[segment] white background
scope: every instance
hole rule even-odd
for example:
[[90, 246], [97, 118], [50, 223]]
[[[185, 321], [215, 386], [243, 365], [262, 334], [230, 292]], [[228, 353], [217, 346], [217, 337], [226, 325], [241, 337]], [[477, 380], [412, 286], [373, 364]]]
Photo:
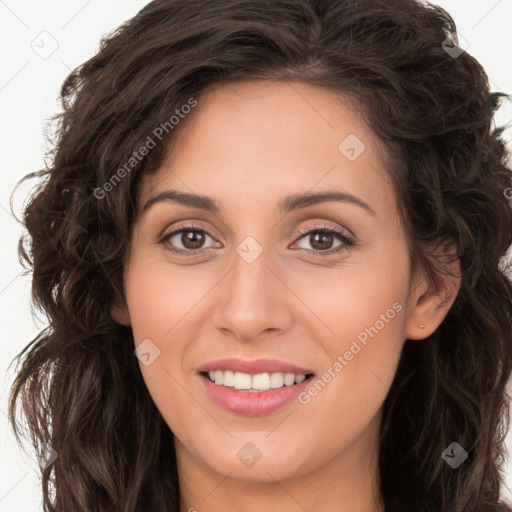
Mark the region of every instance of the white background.
[[[48, 119], [60, 110], [58, 95], [60, 85], [70, 71], [95, 53], [102, 36], [133, 15], [146, 4], [147, 0], [30, 0], [0, 0], [0, 226], [1, 232], [0, 255], [0, 315], [1, 345], [0, 372], [3, 376], [0, 392], [0, 439], [1, 445], [0, 512], [33, 512], [42, 510], [39, 483], [34, 460], [20, 451], [7, 424], [7, 394], [13, 378], [12, 368], [7, 374], [7, 366], [43, 326], [42, 321], [35, 321], [30, 314], [30, 277], [21, 275], [22, 269], [18, 262], [16, 248], [21, 228], [10, 214], [9, 197], [17, 181], [25, 174], [43, 167], [43, 157], [48, 147], [43, 135], [43, 129]], [[454, 17], [458, 31], [469, 44], [467, 51], [480, 61], [488, 73], [493, 90], [512, 94], [512, 0], [439, 0], [432, 2], [443, 7]], [[510, 125], [504, 136], [512, 150], [512, 103], [507, 100], [496, 118], [496, 125]], [[18, 215], [25, 195], [33, 183], [28, 183], [15, 195], [14, 208]], [[509, 489], [503, 491], [503, 496], [512, 500], [512, 474], [509, 469], [506, 479]], [[509, 435], [509, 452], [512, 452], [512, 436]], [[53, 55], [44, 55], [55, 48]]]

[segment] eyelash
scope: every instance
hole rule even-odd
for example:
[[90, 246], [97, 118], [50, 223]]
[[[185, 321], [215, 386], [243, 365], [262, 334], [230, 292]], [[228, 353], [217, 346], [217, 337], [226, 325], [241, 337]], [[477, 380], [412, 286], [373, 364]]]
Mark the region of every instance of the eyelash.
[[[300, 230], [298, 240], [300, 240], [309, 234], [316, 233], [325, 233], [337, 235], [342, 243], [338, 248], [322, 251], [318, 250], [300, 249], [296, 252], [306, 253], [311, 256], [318, 257], [326, 257], [342, 253], [349, 250], [353, 246], [357, 245], [354, 238], [335, 228], [322, 225], [318, 225]], [[162, 244], [164, 247], [169, 239], [178, 234], [189, 231], [198, 231], [204, 233], [214, 239], [207, 231], [200, 227], [190, 224], [168, 233], [163, 236], [157, 243]], [[211, 248], [192, 250], [183, 250], [170, 247], [165, 247], [165, 250], [177, 255], [189, 257], [198, 256], [213, 249]]]

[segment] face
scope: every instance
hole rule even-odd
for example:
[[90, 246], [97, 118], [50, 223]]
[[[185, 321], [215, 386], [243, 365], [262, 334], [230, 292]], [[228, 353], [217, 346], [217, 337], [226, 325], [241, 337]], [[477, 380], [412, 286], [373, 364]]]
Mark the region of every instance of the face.
[[[178, 463], [245, 481], [274, 481], [304, 476], [326, 468], [368, 459], [375, 453], [382, 406], [396, 370], [404, 340], [428, 336], [443, 318], [428, 313], [419, 297], [427, 288], [413, 285], [406, 242], [399, 218], [395, 196], [380, 158], [384, 149], [348, 101], [339, 95], [301, 83], [245, 82], [217, 87], [198, 97], [198, 105], [182, 120], [167, 158], [157, 173], [143, 177], [139, 192], [139, 209], [125, 271], [126, 306], [116, 304], [111, 313], [119, 323], [130, 324], [139, 350], [140, 367], [150, 395], [175, 436]], [[194, 203], [181, 193], [210, 198]]]

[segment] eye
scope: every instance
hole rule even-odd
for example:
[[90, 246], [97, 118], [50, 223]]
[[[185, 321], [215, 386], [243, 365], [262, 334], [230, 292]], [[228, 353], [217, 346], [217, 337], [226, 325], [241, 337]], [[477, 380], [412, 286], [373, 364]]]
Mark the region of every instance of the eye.
[[165, 249], [174, 254], [185, 255], [185, 256], [196, 255], [199, 253], [209, 252], [210, 248], [203, 248], [206, 238], [213, 239], [205, 230], [197, 226], [189, 225], [173, 231], [163, 236], [159, 243], [164, 244]]
[[[340, 253], [357, 244], [353, 237], [335, 228], [329, 227], [322, 225], [318, 225], [311, 228], [298, 232], [301, 236], [296, 244], [305, 241], [310, 240], [311, 249], [300, 247], [300, 252], [304, 252], [310, 255], [324, 257]], [[204, 246], [207, 239], [214, 240], [212, 236], [199, 226], [189, 225], [172, 231], [164, 235], [158, 242], [164, 246], [167, 251], [176, 254], [191, 257], [210, 252], [213, 248]], [[333, 248], [331, 247], [336, 238], [339, 240], [339, 244]]]
[[[311, 255], [323, 257], [343, 252], [349, 250], [349, 248], [355, 245], [355, 241], [353, 237], [335, 228], [319, 225], [309, 229], [300, 231], [300, 235], [302, 235], [297, 243], [304, 241], [308, 242], [313, 249], [301, 248], [301, 251], [305, 251]], [[332, 246], [336, 238], [340, 241], [338, 245], [333, 247]]]

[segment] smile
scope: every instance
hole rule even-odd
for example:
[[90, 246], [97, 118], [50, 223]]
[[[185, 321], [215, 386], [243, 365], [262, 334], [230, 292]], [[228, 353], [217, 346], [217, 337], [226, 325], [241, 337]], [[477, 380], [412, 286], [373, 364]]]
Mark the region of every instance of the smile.
[[253, 360], [247, 360], [239, 358], [226, 358], [210, 362], [196, 369], [208, 397], [217, 405], [226, 410], [240, 415], [255, 416], [262, 416], [280, 410], [296, 401], [297, 396], [309, 386], [311, 381], [314, 377], [314, 372], [310, 369], [298, 366], [287, 362], [269, 358]]
[[260, 373], [255, 375], [251, 375], [247, 373], [240, 372], [236, 372], [229, 370], [224, 371], [220, 370], [214, 370], [204, 374], [214, 383], [221, 386], [232, 388], [236, 390], [244, 390], [251, 392], [267, 391], [271, 389], [277, 389], [303, 382], [310, 374], [298, 374], [277, 372], [273, 373]]

